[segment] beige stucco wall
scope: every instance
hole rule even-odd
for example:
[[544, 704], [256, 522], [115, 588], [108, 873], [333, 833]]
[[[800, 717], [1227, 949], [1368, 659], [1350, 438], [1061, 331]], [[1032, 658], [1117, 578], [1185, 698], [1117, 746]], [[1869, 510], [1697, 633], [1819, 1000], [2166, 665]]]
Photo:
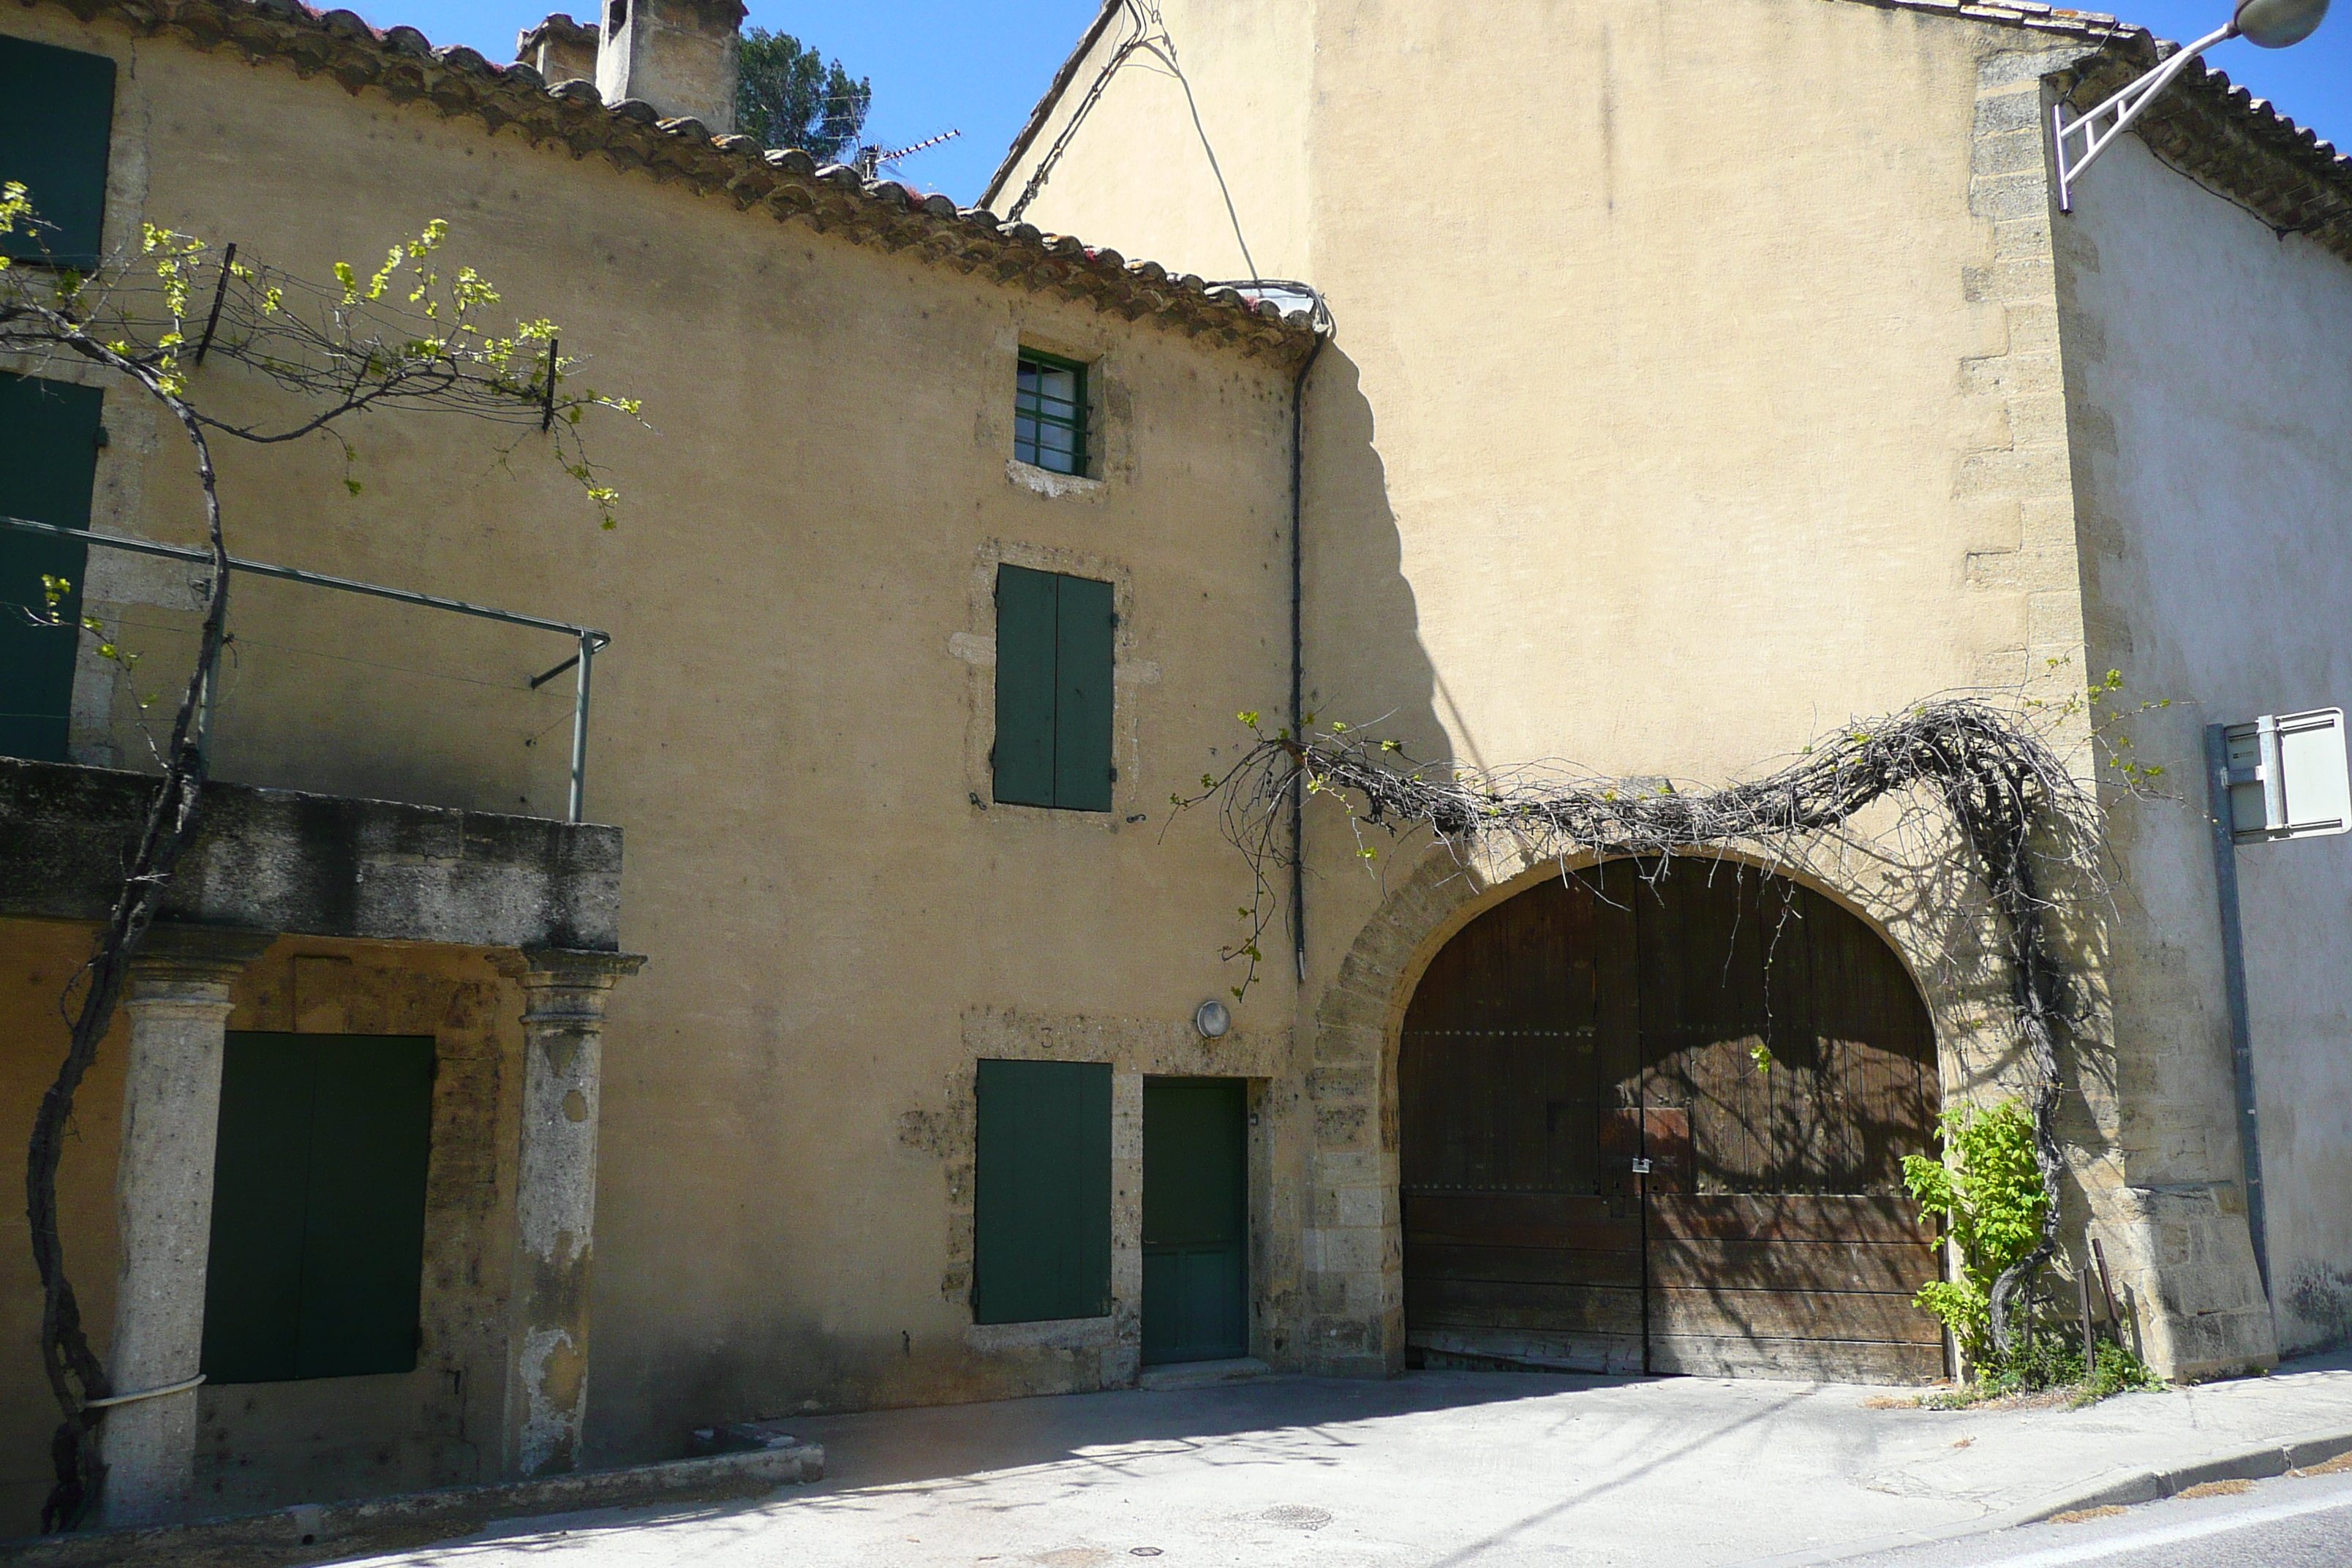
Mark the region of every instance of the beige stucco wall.
[[[2117, 990], [2126, 1037], [2151, 1042], [2126, 1063], [2125, 1142], [2137, 1181], [2150, 1187], [2238, 1175], [2239, 1141], [2207, 1108], [2233, 1093], [2201, 745], [2205, 724], [2347, 704], [2352, 668], [2340, 631], [2352, 603], [2352, 565], [2342, 547], [2352, 506], [2352, 268], [2302, 237], [2277, 236], [2261, 220], [2163, 166], [2137, 139], [2126, 139], [2086, 178], [2060, 244], [2083, 473], [2098, 549], [2088, 556], [2098, 662], [2125, 670], [2135, 696], [2176, 706], [2136, 721], [2138, 748], [2167, 768], [2177, 800], [2137, 804], [2117, 814], [2134, 950]], [[2339, 837], [2242, 847], [2237, 855], [2278, 1337], [2284, 1349], [2344, 1340], [2352, 1328], [2352, 1019], [2347, 1019], [2346, 900], [2352, 880], [2352, 839]]]
[[[509, 1271], [521, 1041], [520, 994], [482, 953], [442, 947], [282, 938], [245, 971], [234, 990], [230, 1030], [435, 1037], [436, 1047], [418, 1368], [409, 1374], [206, 1388], [199, 1395], [196, 1491], [205, 1512], [233, 1512], [292, 1501], [495, 1480], [499, 1473], [506, 1342], [501, 1312]], [[128, 1018], [121, 1014], [79, 1091], [60, 1181], [61, 1226], [68, 1268], [94, 1347], [103, 1360], [111, 1333], [119, 1263], [113, 1180], [121, 1127]], [[41, 1297], [21, 1206], [0, 1217], [0, 1327], [11, 1350], [0, 1363], [0, 1532], [33, 1533], [51, 1480], [47, 1445], [59, 1419], [37, 1359]], [[21, 1137], [52, 1079], [68, 1039], [57, 1005], [60, 989], [89, 955], [94, 931], [78, 924], [12, 920], [0, 924], [0, 1123]]]
[[[1480, 768], [1562, 758], [1601, 773], [1710, 784], [1759, 773], [1839, 722], [1961, 687], [2058, 699], [2089, 671], [2044, 157], [2042, 80], [2088, 48], [2045, 32], [1832, 0], [1626, 0], [1434, 8], [1374, 0], [1315, 8], [1309, 62], [1211, 53], [1231, 6], [1176, 0], [1163, 7], [1217, 143], [1290, 160], [1268, 185], [1305, 203], [1256, 249], [1261, 270], [1315, 282], [1339, 323], [1307, 395], [1307, 706], [1407, 736], [1423, 754]], [[1314, 1247], [1340, 1261], [1318, 1282], [1328, 1365], [1392, 1366], [1400, 1346], [1391, 1093], [1395, 1030], [1413, 980], [1448, 931], [1531, 875], [1520, 865], [1417, 860], [1411, 846], [1370, 879], [1336, 816], [1313, 826], [1306, 1030], [1338, 1100], [1368, 1112], [1316, 1152]], [[2136, 1239], [2121, 1283], [2157, 1359], [2185, 1373], [2261, 1360], [2268, 1337], [2177, 1348], [2158, 1317], [2244, 1312], [2226, 1214], [2154, 1219], [2127, 1208], [2103, 994], [2104, 905], [2081, 899], [2065, 925], [2072, 955], [2095, 980], [2062, 1120], [2075, 1148], [2069, 1253], [2093, 1209]], [[1999, 1092], [2015, 1075], [1964, 879], [1819, 847], [1806, 877], [1880, 921], [1926, 984], [1946, 1046], [1947, 1096]], [[1147, 197], [1127, 172], [1183, 141], [1181, 97], [1122, 71], [1030, 212], [1033, 219], [1202, 269], [1216, 265], [1217, 207]], [[2191, 1285], [2159, 1287], [2167, 1226], [2228, 1256]], [[1306, 133], [1251, 107], [1302, 65], [1311, 71]], [[2176, 1113], [2226, 1142], [2227, 1094], [2181, 1097]], [[2058, 737], [2087, 775], [2076, 723]]]
[[[599, 626], [616, 638], [596, 665], [589, 814], [626, 830], [624, 943], [651, 962], [616, 992], [605, 1047], [588, 1460], [674, 1457], [693, 1426], [799, 1411], [1091, 1387], [1131, 1369], [1135, 1302], [1124, 1299], [1107, 1358], [1097, 1329], [1039, 1343], [976, 1343], [956, 1251], [955, 1208], [970, 1195], [954, 1095], [984, 1049], [1257, 1078], [1261, 1107], [1280, 1105], [1294, 1001], [1277, 983], [1236, 1007], [1234, 1048], [1202, 1055], [1184, 1021], [1232, 982], [1217, 958], [1249, 883], [1204, 814], [1169, 821], [1169, 795], [1198, 779], [1242, 706], [1278, 708], [1286, 681], [1287, 368], [1074, 303], [850, 243], [388, 99], [164, 41], [127, 42], [47, 7], [11, 14], [10, 29], [121, 57], [117, 236], [139, 216], [206, 234], [311, 275], [447, 216], [451, 258], [480, 267], [520, 311], [553, 317], [599, 386], [644, 398], [646, 428], [607, 423], [593, 440], [624, 499], [621, 527], [606, 533], [533, 432], [390, 417], [356, 428], [355, 499], [331, 443], [221, 456], [237, 552]], [[570, 682], [531, 695], [522, 682], [569, 651], [559, 641], [239, 581], [219, 768], [227, 778], [557, 815]], [[1116, 811], [1105, 816], [988, 805], [993, 686], [992, 570], [1003, 560], [1108, 577], [1119, 586]], [[1095, 361], [1106, 447], [1097, 480], [1048, 487], [1010, 468], [1014, 353], [1024, 342]], [[178, 449], [114, 396], [97, 525], [186, 541], [194, 510]], [[93, 583], [99, 610], [131, 621], [163, 685], [187, 605], [184, 573], [129, 571]], [[1288, 1342], [1297, 1223], [1265, 1211], [1255, 1333], [1269, 1351]], [[82, 689], [86, 755], [138, 755], [96, 668]], [[230, 408], [261, 401], [233, 372], [204, 372], [197, 391]]]

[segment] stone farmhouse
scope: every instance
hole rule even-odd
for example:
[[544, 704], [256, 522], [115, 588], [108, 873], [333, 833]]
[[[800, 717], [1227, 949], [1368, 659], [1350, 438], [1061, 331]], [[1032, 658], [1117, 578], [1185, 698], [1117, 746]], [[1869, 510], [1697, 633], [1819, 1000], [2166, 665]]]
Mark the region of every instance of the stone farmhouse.
[[[204, 823], [79, 1100], [60, 1180], [65, 1257], [109, 1379], [102, 1521], [128, 1525], [671, 1458], [709, 1424], [1132, 1385], [1154, 1365], [1212, 1363], [1374, 1378], [1434, 1363], [1927, 1382], [1956, 1367], [1911, 1292], [1949, 1266], [1898, 1182], [1942, 1110], [2016, 1091], [1980, 891], [1910, 838], [1591, 866], [1411, 830], [1370, 841], [1315, 801], [1253, 985], [1224, 958], [1265, 887], [1207, 807], [1173, 807], [1284, 720], [1360, 722], [1466, 773], [1558, 759], [1664, 790], [1750, 777], [1848, 720], [1974, 689], [2030, 712], [2120, 670], [2137, 749], [2175, 788], [2100, 790], [2110, 878], [2062, 922], [2084, 1001], [2064, 1062], [2062, 1275], [2098, 1278], [2126, 1338], [2167, 1376], [2228, 1375], [2352, 1331], [2346, 837], [2215, 848], [2202, 761], [2208, 726], [2340, 705], [2352, 457], [2352, 162], [2199, 68], [2059, 205], [2047, 129], [2158, 58], [2146, 32], [2103, 16], [1969, 0], [1597, 0], [1553, 9], [1106, 2], [974, 209], [733, 134], [738, 0], [614, 0], [592, 25], [551, 16], [506, 64], [287, 0], [30, 0], [0, 16], [0, 166], [57, 226], [20, 266], [134, 254], [147, 224], [319, 278], [446, 219], [449, 247], [645, 407], [595, 437], [621, 514], [609, 532], [527, 433], [385, 413], [339, 442], [224, 448], [222, 491], [235, 555], [410, 595], [239, 574]], [[187, 451], [151, 401], [79, 365], [0, 362], [0, 515], [91, 534], [89, 545], [0, 524], [0, 602], [35, 607], [51, 573], [140, 666], [14, 617], [0, 631], [0, 1126], [27, 1130], [67, 1043], [58, 1001], [106, 917], [152, 775], [139, 698], [184, 679], [205, 569]], [[56, 1428], [30, 1237], [0, 1223], [0, 1535], [38, 1529]], [[286, 395], [228, 361], [192, 372], [191, 396], [258, 417]]]

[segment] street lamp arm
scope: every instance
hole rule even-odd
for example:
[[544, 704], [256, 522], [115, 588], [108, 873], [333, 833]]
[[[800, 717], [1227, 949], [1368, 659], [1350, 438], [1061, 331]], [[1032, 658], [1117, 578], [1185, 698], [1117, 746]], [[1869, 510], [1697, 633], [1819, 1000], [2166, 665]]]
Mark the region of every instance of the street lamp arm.
[[2069, 106], [2062, 100], [2053, 110], [2060, 211], [2071, 213], [2073, 186], [2095, 161], [2143, 114], [2152, 102], [2197, 58], [2214, 47], [2241, 36], [2239, 22], [2234, 21], [2179, 51], [2078, 119], [2069, 119]]

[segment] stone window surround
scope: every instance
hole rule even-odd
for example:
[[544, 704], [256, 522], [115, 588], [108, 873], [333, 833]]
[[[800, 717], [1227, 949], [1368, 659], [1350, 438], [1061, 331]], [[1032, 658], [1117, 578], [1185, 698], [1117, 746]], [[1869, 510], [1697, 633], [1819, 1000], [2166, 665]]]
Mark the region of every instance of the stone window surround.
[[[1136, 592], [1130, 569], [1088, 552], [989, 539], [977, 549], [968, 581], [966, 630], [950, 636], [948, 652], [967, 666], [967, 718], [964, 756], [968, 809], [974, 818], [1025, 826], [1032, 830], [1118, 833], [1129, 816], [1149, 811], [1142, 781], [1139, 714], [1141, 689], [1158, 684], [1162, 671], [1157, 662], [1136, 658]], [[996, 802], [991, 753], [995, 742], [996, 572], [1003, 563], [1111, 583], [1114, 595], [1113, 764], [1117, 771], [1110, 812], [1088, 812]]]
[[[1001, 398], [995, 399], [981, 425], [983, 444], [1002, 450], [1007, 484], [1045, 500], [1103, 505], [1116, 489], [1133, 485], [1137, 462], [1132, 442], [1131, 395], [1122, 374], [1118, 343], [1108, 332], [1075, 340], [1017, 315], [990, 346], [990, 363], [1002, 363]], [[1083, 474], [1065, 474], [1025, 462], [1013, 456], [1015, 366], [1022, 353], [1032, 351], [1083, 365], [1086, 371], [1087, 460]]]
[[[1042, 1350], [1099, 1352], [1099, 1386], [1129, 1386], [1141, 1370], [1142, 1090], [1146, 1076], [1241, 1078], [1248, 1083], [1250, 1353], [1275, 1361], [1289, 1352], [1296, 1340], [1276, 1302], [1295, 1291], [1295, 1265], [1281, 1239], [1290, 1196], [1276, 1188], [1281, 1146], [1299, 1133], [1294, 1082], [1290, 1029], [1237, 1030], [1213, 1042], [1202, 1039], [1187, 1018], [1167, 1020], [1028, 1013], [1011, 1007], [968, 1009], [961, 1023], [967, 1057], [945, 1078], [940, 1110], [913, 1110], [899, 1117], [901, 1143], [937, 1151], [945, 1184], [946, 1256], [940, 1295], [958, 1309], [966, 1346], [984, 1356]], [[973, 1243], [976, 1063], [982, 1058], [1107, 1062], [1112, 1067], [1112, 1310], [1107, 1317], [979, 1326], [969, 1321]]]

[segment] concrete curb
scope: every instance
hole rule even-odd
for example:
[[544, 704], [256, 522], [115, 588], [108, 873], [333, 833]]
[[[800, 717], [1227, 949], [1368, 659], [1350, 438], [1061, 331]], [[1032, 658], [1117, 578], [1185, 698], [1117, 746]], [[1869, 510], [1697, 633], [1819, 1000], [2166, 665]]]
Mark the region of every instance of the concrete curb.
[[1743, 1562], [1733, 1568], [1810, 1568], [2043, 1522], [2059, 1514], [2107, 1506], [2127, 1507], [2173, 1497], [2193, 1486], [2219, 1480], [2270, 1479], [2325, 1463], [2352, 1451], [2352, 1427], [2313, 1433], [2217, 1455], [2173, 1468], [2116, 1472], [2087, 1487], [2080, 1483], [2008, 1510], [1954, 1524]]
[[100, 1565], [137, 1564], [146, 1568], [207, 1568], [211, 1565], [287, 1564], [396, 1550], [470, 1533], [494, 1520], [652, 1504], [704, 1501], [763, 1495], [778, 1487], [823, 1479], [825, 1458], [821, 1446], [803, 1443], [787, 1447], [719, 1455], [609, 1470], [333, 1503], [304, 1505], [176, 1525], [36, 1537], [0, 1542], [0, 1563], [9, 1568], [97, 1568]]
[[2352, 1428], [2315, 1433], [2217, 1456], [2188, 1465], [2159, 1470], [2145, 1469], [2129, 1472], [2095, 1486], [2049, 1498], [2001, 1517], [1995, 1529], [2040, 1522], [2058, 1514], [2103, 1506], [2130, 1506], [2171, 1497], [2193, 1486], [2219, 1480], [2269, 1479], [2325, 1463], [2352, 1450]]

